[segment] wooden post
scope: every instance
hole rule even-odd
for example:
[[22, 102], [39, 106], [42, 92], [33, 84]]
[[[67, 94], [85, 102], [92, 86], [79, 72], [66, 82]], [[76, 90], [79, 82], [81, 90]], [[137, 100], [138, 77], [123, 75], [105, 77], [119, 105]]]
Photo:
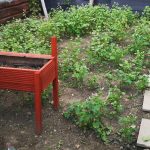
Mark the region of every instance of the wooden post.
[[36, 128], [35, 131], [36, 129], [36, 134], [39, 134], [37, 135], [41, 134], [42, 130], [42, 111], [41, 96], [42, 91], [41, 89], [41, 85], [40, 74], [39, 72], [35, 72], [35, 78], [34, 82], [35, 80], [34, 86], [35, 84], [35, 93], [34, 97], [35, 101], [34, 104], [35, 102], [35, 124]]
[[57, 110], [59, 105], [58, 90], [58, 65], [57, 50], [57, 38], [56, 37], [52, 37], [51, 39], [51, 43], [52, 55], [54, 57], [55, 61], [55, 79], [53, 81], [53, 104], [55, 109]]

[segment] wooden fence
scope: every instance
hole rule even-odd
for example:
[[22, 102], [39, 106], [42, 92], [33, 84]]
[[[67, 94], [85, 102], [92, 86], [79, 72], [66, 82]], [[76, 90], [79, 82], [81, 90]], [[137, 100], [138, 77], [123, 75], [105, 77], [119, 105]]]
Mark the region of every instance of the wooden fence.
[[0, 24], [7, 22], [7, 21], [12, 19], [14, 18], [18, 18], [23, 16], [23, 13], [27, 14], [29, 11], [29, 7], [28, 0], [13, 0], [10, 4], [9, 2], [1, 3], [0, 6]]

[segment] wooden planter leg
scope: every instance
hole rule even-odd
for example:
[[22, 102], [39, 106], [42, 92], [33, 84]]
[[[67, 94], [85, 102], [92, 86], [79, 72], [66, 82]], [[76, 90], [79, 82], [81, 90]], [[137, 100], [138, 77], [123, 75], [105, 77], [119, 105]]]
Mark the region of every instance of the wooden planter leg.
[[35, 74], [35, 93], [34, 97], [35, 101], [34, 103], [35, 105], [35, 128], [36, 134], [39, 134], [37, 135], [41, 134], [42, 130], [42, 111], [41, 96], [41, 92], [42, 94], [41, 88], [40, 75], [37, 71]]
[[55, 61], [55, 71], [54, 69], [55, 73], [55, 79], [53, 81], [53, 101], [54, 107], [57, 111], [59, 105], [58, 90], [58, 65], [57, 50], [57, 38], [56, 37], [52, 37], [51, 40], [52, 55], [54, 57]]
[[58, 78], [56, 78], [55, 80], [54, 78], [53, 85], [53, 101], [54, 109], [57, 110], [59, 105], [58, 91]]

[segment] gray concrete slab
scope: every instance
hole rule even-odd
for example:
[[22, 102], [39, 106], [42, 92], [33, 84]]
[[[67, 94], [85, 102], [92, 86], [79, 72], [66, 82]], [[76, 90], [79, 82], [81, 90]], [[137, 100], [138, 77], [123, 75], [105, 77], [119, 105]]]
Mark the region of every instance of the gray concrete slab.
[[150, 120], [148, 119], [142, 119], [140, 128], [139, 133], [138, 139], [137, 142], [137, 146], [148, 148], [150, 148]]
[[148, 87], [150, 87], [150, 74], [148, 77]]
[[142, 106], [143, 111], [146, 111], [150, 112], [150, 91], [148, 90], [146, 90], [144, 94], [144, 98], [143, 107]]

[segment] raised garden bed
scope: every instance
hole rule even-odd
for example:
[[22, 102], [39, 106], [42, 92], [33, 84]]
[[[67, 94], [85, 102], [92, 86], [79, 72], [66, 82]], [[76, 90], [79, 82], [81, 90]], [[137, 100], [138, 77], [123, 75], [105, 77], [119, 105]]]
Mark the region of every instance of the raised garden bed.
[[42, 130], [42, 124], [41, 95], [42, 91], [46, 89], [50, 83], [53, 83], [53, 94], [54, 108], [57, 109], [58, 107], [58, 82], [57, 51], [57, 40], [54, 36], [51, 40], [52, 54], [53, 55], [47, 55], [27, 54], [22, 53], [4, 52], [0, 52], [0, 89], [17, 90], [23, 91], [32, 92], [35, 94], [35, 112], [36, 132], [38, 134], [40, 134]]

